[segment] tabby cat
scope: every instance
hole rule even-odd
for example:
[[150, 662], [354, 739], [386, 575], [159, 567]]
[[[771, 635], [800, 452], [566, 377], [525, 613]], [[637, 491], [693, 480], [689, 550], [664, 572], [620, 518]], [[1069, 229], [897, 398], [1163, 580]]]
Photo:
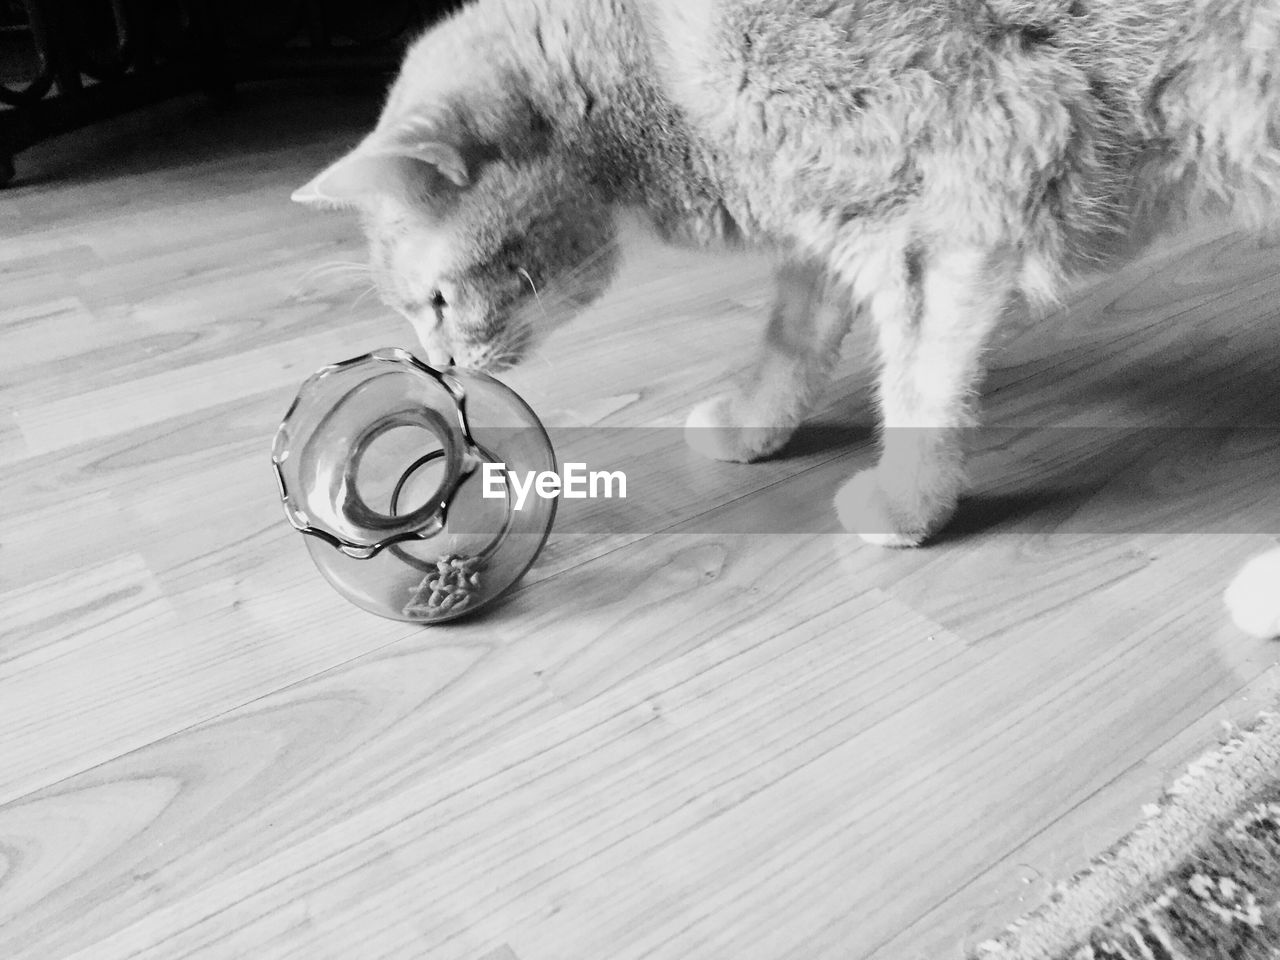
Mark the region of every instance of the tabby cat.
[[713, 457], [748, 462], [780, 448], [818, 399], [853, 317], [864, 314], [877, 330], [882, 451], [878, 467], [851, 477], [835, 497], [842, 524], [877, 544], [918, 545], [948, 520], [963, 490], [962, 434], [976, 422], [975, 393], [987, 341], [1011, 297], [1050, 303], [1072, 272], [1100, 261], [1145, 209], [1166, 210], [1206, 196], [1265, 220], [1280, 186], [1280, 0], [478, 0], [427, 32], [409, 51], [375, 128], [364, 141], [293, 195], [303, 203], [355, 207], [363, 216], [380, 294], [412, 323], [431, 360], [494, 370], [518, 362], [542, 335], [602, 293], [615, 271], [618, 216], [637, 210], [670, 242], [764, 248], [776, 255], [776, 297], [750, 374], [690, 412], [687, 435], [694, 446]]

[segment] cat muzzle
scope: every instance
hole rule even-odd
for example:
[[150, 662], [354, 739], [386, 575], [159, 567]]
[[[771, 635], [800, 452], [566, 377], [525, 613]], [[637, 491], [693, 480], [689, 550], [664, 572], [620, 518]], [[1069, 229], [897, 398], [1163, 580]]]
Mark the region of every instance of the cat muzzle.
[[445, 337], [436, 328], [428, 332], [419, 332], [419, 339], [427, 358], [428, 364], [438, 370], [453, 365], [453, 352]]

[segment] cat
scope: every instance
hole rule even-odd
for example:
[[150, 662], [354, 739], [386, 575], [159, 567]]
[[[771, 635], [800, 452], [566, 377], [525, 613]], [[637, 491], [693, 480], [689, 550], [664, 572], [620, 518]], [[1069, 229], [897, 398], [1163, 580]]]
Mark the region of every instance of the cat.
[[543, 334], [604, 292], [615, 272], [618, 218], [636, 210], [671, 243], [766, 248], [776, 256], [776, 293], [757, 358], [739, 380], [691, 410], [685, 433], [692, 446], [715, 458], [750, 462], [780, 449], [820, 396], [851, 321], [865, 315], [877, 331], [881, 458], [840, 487], [834, 503], [843, 526], [882, 546], [918, 546], [947, 523], [964, 489], [962, 435], [977, 422], [976, 392], [987, 342], [1012, 299], [1052, 304], [1068, 278], [1104, 260], [1146, 211], [1175, 210], [1208, 198], [1269, 223], [1280, 188], [1280, 0], [476, 0], [425, 33], [409, 50], [374, 131], [294, 195], [302, 203], [356, 208], [363, 216], [375, 278], [384, 300], [410, 320], [431, 361], [497, 370], [519, 361]]

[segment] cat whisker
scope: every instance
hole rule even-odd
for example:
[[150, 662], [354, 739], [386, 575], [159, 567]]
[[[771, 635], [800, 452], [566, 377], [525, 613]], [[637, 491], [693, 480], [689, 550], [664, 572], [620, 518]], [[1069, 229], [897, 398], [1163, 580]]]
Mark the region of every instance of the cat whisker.
[[359, 295], [352, 305], [352, 309], [354, 309], [360, 305], [370, 294], [376, 294], [378, 289], [376, 284], [370, 283]]
[[354, 261], [333, 261], [316, 265], [305, 272], [300, 278], [300, 282], [305, 282], [312, 279], [347, 274], [370, 275], [371, 269], [368, 264]]
[[298, 280], [298, 289], [303, 290], [318, 290], [325, 281], [336, 279], [341, 284], [353, 280], [357, 280], [372, 283], [372, 272], [367, 264], [337, 262], [317, 265], [304, 273]]
[[601, 245], [569, 269], [559, 278], [562, 282], [569, 280], [576, 279], [596, 264], [598, 260], [615, 252], [618, 247], [618, 241], [611, 241]]
[[581, 281], [595, 263], [616, 248], [616, 243], [612, 242], [601, 246], [573, 266], [556, 277], [553, 282], [539, 290], [528, 271], [522, 267], [517, 267], [515, 272], [525, 279], [534, 295], [535, 299], [544, 315], [550, 317], [561, 308], [580, 306], [592, 291]]
[[494, 362], [509, 366], [514, 365], [529, 355], [529, 349], [535, 340], [535, 327], [526, 320], [518, 316], [512, 316], [510, 325], [499, 334], [489, 345], [488, 350]]
[[524, 277], [534, 295], [535, 299], [543, 310], [544, 315], [546, 313], [538, 289], [528, 271], [522, 267], [517, 267], [516, 272]]
[[539, 302], [544, 312], [551, 313], [567, 306], [580, 305], [591, 297], [595, 285], [586, 284], [584, 276], [571, 272], [556, 278], [553, 282], [543, 286], [540, 292]]
[[587, 278], [600, 259], [614, 252], [618, 246], [615, 241], [599, 247], [572, 267], [555, 278], [554, 283], [543, 286], [541, 300], [544, 311], [553, 314], [560, 312], [574, 312], [596, 297], [599, 285], [595, 282], [588, 283]]

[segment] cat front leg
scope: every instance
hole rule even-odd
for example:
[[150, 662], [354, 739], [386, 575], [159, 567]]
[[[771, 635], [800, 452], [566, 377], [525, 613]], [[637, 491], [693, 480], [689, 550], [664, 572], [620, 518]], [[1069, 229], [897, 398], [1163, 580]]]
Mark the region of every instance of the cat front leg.
[[847, 297], [833, 295], [824, 269], [812, 263], [788, 259], [775, 270], [775, 291], [765, 335], [754, 361], [729, 390], [694, 407], [686, 422], [686, 440], [693, 449], [711, 458], [745, 463], [767, 456], [783, 446], [820, 397], [839, 354], [840, 344], [849, 328], [853, 312]]
[[918, 251], [905, 255], [899, 282], [887, 284], [867, 302], [876, 330], [882, 368], [877, 386], [882, 422], [881, 455], [876, 467], [857, 474], [837, 491], [835, 506], [843, 527], [875, 545], [898, 547], [917, 546], [948, 522], [965, 487], [963, 434], [976, 423], [976, 387], [982, 373], [982, 352], [1012, 290], [1013, 258], [975, 249]]

